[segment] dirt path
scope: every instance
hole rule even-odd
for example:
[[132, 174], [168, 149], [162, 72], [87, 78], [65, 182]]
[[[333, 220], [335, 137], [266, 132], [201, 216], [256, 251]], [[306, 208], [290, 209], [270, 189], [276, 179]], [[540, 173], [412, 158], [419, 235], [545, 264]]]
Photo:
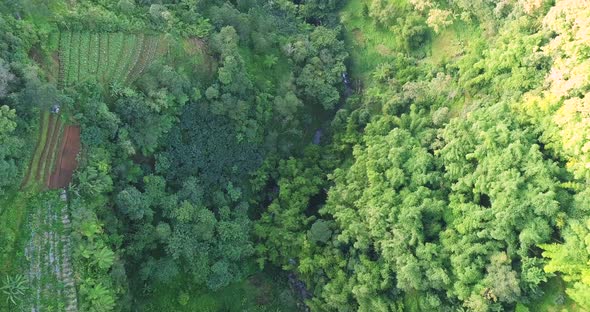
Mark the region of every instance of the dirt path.
[[73, 173], [77, 166], [77, 156], [80, 151], [81, 146], [80, 141], [80, 126], [67, 126], [64, 131], [64, 135], [56, 161], [55, 168], [50, 178], [48, 187], [51, 189], [63, 188], [68, 186], [72, 179]]

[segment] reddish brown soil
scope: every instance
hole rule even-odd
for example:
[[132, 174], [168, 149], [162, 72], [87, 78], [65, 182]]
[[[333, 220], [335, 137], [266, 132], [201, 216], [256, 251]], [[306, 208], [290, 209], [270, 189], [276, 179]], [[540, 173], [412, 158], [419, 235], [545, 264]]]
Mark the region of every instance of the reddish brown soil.
[[51, 189], [63, 188], [68, 186], [72, 179], [73, 173], [77, 166], [77, 156], [81, 148], [80, 139], [80, 126], [66, 126], [64, 130], [64, 135], [56, 161], [55, 168], [50, 178], [48, 187]]

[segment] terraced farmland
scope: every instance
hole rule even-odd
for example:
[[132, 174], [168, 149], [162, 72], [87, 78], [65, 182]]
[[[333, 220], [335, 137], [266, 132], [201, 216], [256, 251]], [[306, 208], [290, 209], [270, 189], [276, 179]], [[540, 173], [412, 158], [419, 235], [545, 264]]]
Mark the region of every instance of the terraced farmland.
[[[32, 312], [49, 311], [61, 311], [74, 312], [79, 310], [74, 272], [71, 261], [70, 225], [66, 202], [60, 200], [58, 191], [38, 192], [40, 200], [29, 203], [31, 211], [29, 218], [30, 237], [24, 249], [24, 254], [28, 269], [29, 295], [26, 301], [27, 310]], [[138, 79], [153, 61], [167, 54], [169, 49], [168, 41], [162, 35], [158, 36], [139, 34], [78, 32], [63, 31], [59, 35], [58, 53], [59, 67], [57, 78], [58, 88], [62, 89], [89, 80], [95, 80], [106, 86], [114, 83], [129, 84]], [[38, 141], [21, 187], [31, 189], [35, 192], [50, 189], [67, 188], [72, 180], [72, 175], [77, 165], [77, 157], [80, 150], [80, 127], [75, 125], [61, 113], [51, 113], [45, 107], [41, 112]]]
[[28, 301], [32, 312], [49, 311], [62, 311], [73, 312], [78, 311], [78, 304], [76, 288], [74, 282], [74, 273], [71, 260], [71, 241], [70, 236], [71, 226], [65, 202], [61, 201], [57, 192], [48, 192], [43, 195], [42, 201], [36, 202], [32, 213], [29, 218], [29, 227], [32, 231], [29, 241], [25, 248], [24, 253], [28, 263], [28, 279], [30, 284]]
[[[74, 32], [64, 31], [59, 34], [58, 56], [59, 60], [58, 87], [62, 88], [74, 85], [84, 80], [95, 79], [105, 85], [113, 83], [128, 84], [137, 79], [155, 59], [164, 55], [168, 52], [169, 46], [163, 35], [156, 35], [110, 33]], [[50, 177], [56, 164], [60, 143], [65, 125], [57, 114], [51, 114], [45, 110], [41, 115], [39, 138], [25, 178], [22, 183], [23, 187], [29, 186], [35, 180], [49, 187], [52, 183]]]
[[47, 111], [44, 111], [41, 115], [41, 119], [39, 137], [28, 171], [22, 184], [23, 187], [29, 186], [35, 181], [45, 184], [49, 177], [55, 161], [57, 152], [57, 147], [62, 138], [64, 124], [59, 115], [55, 114], [51, 114]]
[[156, 58], [166, 54], [168, 50], [168, 43], [162, 35], [155, 35], [112, 33], [72, 32], [60, 32], [59, 53], [59, 61], [60, 65], [59, 82], [60, 87], [67, 87], [86, 80], [95, 79], [104, 84], [118, 83], [129, 84], [138, 78], [141, 74]]

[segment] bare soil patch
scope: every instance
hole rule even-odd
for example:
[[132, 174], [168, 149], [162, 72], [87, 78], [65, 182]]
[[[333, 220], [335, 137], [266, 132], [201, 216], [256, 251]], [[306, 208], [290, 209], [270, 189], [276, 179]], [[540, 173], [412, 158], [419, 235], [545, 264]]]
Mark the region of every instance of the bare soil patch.
[[392, 55], [392, 53], [391, 49], [382, 44], [380, 44], [375, 47], [375, 48], [378, 53], [383, 56], [388, 56]]
[[50, 178], [48, 187], [51, 189], [63, 188], [68, 186], [72, 179], [73, 173], [77, 166], [77, 156], [80, 151], [81, 146], [80, 139], [80, 126], [66, 126], [64, 132], [62, 142], [58, 156], [56, 160], [55, 169]]
[[356, 44], [360, 46], [364, 46], [366, 41], [366, 39], [364, 33], [358, 28], [356, 28], [352, 30], [353, 37]]

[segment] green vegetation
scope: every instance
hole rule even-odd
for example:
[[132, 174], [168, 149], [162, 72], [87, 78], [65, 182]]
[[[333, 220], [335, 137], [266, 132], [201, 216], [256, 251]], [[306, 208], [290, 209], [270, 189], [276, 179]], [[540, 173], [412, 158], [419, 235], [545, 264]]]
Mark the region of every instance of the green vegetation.
[[49, 110], [43, 107], [45, 111], [41, 113], [41, 124], [39, 139], [36, 146], [35, 152], [28, 168], [28, 172], [22, 184], [22, 187], [30, 186], [34, 181], [41, 187], [48, 185], [47, 182], [51, 173], [54, 168], [54, 165], [58, 152], [59, 145], [62, 137], [64, 126], [64, 122], [61, 115], [50, 113]]
[[69, 86], [93, 79], [107, 86], [113, 83], [131, 83], [140, 76], [150, 63], [162, 55], [166, 51], [161, 47], [167, 44], [161, 36], [134, 34], [98, 32], [77, 32], [61, 31], [58, 56], [63, 79], [63, 86]]
[[[0, 2], [0, 311], [336, 311], [340, 312], [457, 311], [585, 311], [590, 309], [590, 49], [590, 5], [579, 0], [419, 0], [193, 1], [13, 0]], [[62, 149], [76, 156], [75, 174], [64, 190], [48, 190], [50, 175], [58, 170], [64, 130], [79, 128], [82, 149], [78, 155], [77, 140]]]
[[190, 282], [181, 278], [172, 284], [156, 285], [146, 291], [145, 301], [140, 305], [143, 311], [160, 311], [167, 309], [185, 311], [296, 311], [295, 302], [287, 287], [284, 279], [273, 277], [275, 272], [263, 272], [251, 276], [239, 282], [235, 282], [217, 291], [213, 292], [207, 289], [195, 289], [187, 286]]
[[41, 120], [39, 126], [39, 134], [34, 153], [32, 157], [30, 165], [28, 166], [28, 170], [25, 178], [23, 182], [23, 186], [27, 185], [32, 181], [36, 179], [37, 173], [39, 170], [39, 165], [43, 163], [41, 160], [41, 155], [46, 146], [47, 139], [49, 126], [49, 121], [50, 115], [48, 111], [41, 113]]

